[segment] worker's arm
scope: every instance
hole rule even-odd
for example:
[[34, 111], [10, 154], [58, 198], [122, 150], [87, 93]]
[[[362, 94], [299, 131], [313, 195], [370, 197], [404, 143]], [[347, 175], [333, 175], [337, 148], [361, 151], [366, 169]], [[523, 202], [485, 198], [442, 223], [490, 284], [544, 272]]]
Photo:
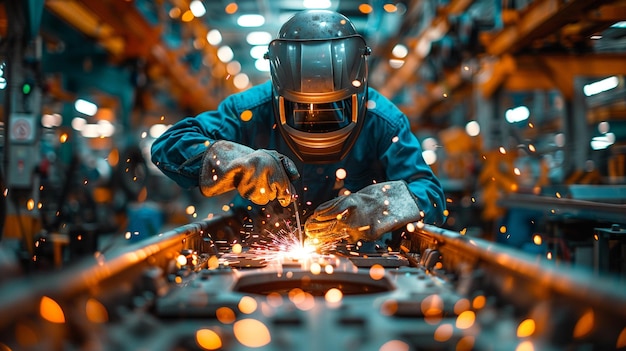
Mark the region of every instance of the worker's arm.
[[227, 98], [220, 104], [216, 110], [204, 112], [195, 117], [188, 117], [178, 122], [172, 126], [158, 138], [154, 142], [151, 148], [151, 158], [153, 163], [166, 175], [183, 188], [188, 189], [199, 186], [199, 179], [204, 154], [209, 147], [218, 140], [227, 140], [236, 141], [240, 139], [240, 119], [235, 109], [231, 98]]
[[423, 222], [435, 225], [442, 225], [445, 220], [444, 212], [446, 208], [445, 195], [440, 182], [430, 167], [424, 160], [420, 143], [408, 126], [408, 119], [404, 118], [398, 121], [403, 127], [398, 129], [394, 134], [389, 136], [392, 141], [383, 149], [380, 157], [382, 162], [386, 164], [387, 178], [391, 180], [404, 180], [407, 184], [410, 191], [415, 198], [420, 209], [423, 213]]

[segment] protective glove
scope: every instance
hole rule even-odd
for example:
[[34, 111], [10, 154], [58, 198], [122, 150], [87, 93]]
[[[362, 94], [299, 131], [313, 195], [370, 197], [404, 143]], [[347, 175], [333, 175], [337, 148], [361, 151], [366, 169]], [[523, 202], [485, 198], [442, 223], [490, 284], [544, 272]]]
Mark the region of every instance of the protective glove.
[[216, 142], [205, 151], [199, 182], [201, 193], [208, 197], [218, 195], [236, 189], [242, 197], [246, 198], [259, 205], [264, 205], [277, 198], [279, 202], [284, 207], [289, 205], [292, 197], [291, 190], [291, 181], [299, 178], [298, 170], [291, 159], [273, 150], [266, 150], [262, 149], [256, 150], [237, 143], [222, 140]]
[[305, 234], [313, 239], [317, 239], [319, 244], [331, 243], [345, 239], [355, 243], [360, 240], [371, 241], [376, 240], [385, 233], [398, 229], [408, 223], [420, 220], [421, 214], [415, 198], [404, 181], [389, 181], [368, 186], [357, 192], [330, 200], [320, 205], [307, 220], [304, 226]]

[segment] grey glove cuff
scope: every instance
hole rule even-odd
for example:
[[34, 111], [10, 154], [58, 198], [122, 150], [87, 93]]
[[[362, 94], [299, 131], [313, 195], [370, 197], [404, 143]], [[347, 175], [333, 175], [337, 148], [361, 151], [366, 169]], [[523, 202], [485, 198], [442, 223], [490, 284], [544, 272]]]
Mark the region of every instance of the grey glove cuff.
[[406, 182], [399, 180], [370, 185], [355, 193], [337, 198], [320, 205], [305, 223], [305, 230], [308, 236], [318, 239], [323, 242], [330, 242], [348, 238], [354, 242], [362, 239], [368, 241], [375, 240], [385, 233], [398, 229], [411, 222], [419, 221], [422, 216], [415, 197], [410, 191]]
[[[379, 209], [379, 215], [375, 217], [371, 226], [370, 230], [365, 233], [364, 238], [371, 240], [376, 239], [385, 233], [396, 230], [411, 222], [416, 222], [422, 219], [421, 212], [415, 196], [410, 190], [407, 183], [402, 180], [390, 181], [369, 186], [358, 192], [359, 193], [363, 192], [368, 195], [375, 196], [382, 196], [382, 205]], [[381, 194], [376, 195], [380, 190]], [[377, 185], [381, 188], [376, 187]]]

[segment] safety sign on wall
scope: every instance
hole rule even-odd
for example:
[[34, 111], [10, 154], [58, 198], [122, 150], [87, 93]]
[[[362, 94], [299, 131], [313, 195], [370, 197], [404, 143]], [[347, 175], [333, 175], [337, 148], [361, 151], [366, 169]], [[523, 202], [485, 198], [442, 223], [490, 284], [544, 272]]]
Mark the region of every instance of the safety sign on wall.
[[36, 139], [36, 133], [35, 120], [34, 116], [27, 114], [23, 114], [15, 113], [11, 114], [9, 134], [9, 139], [11, 142], [26, 143], [33, 143]]

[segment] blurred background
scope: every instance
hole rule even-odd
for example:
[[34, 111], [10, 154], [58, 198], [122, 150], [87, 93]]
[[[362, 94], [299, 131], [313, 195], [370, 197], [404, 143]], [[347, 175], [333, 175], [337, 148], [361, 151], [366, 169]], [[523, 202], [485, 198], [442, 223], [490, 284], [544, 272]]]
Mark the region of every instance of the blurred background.
[[[0, 1], [0, 152], [2, 171], [2, 242], [32, 266], [55, 267], [102, 248], [112, 236], [135, 241], [163, 230], [221, 213], [229, 198], [203, 199], [198, 192], [180, 189], [149, 162], [150, 143], [175, 121], [214, 108], [224, 97], [268, 80], [268, 63], [261, 57], [282, 23], [297, 11], [307, 8], [328, 8], [350, 17], [372, 48], [369, 83], [404, 110], [422, 144], [424, 157], [442, 181], [449, 205], [446, 229], [499, 242], [552, 259], [623, 273], [623, 243], [626, 194], [626, 1], [480, 0], [335, 0], [331, 1], [251, 0], [8, 0]], [[610, 254], [599, 255], [595, 245], [600, 239]]]

